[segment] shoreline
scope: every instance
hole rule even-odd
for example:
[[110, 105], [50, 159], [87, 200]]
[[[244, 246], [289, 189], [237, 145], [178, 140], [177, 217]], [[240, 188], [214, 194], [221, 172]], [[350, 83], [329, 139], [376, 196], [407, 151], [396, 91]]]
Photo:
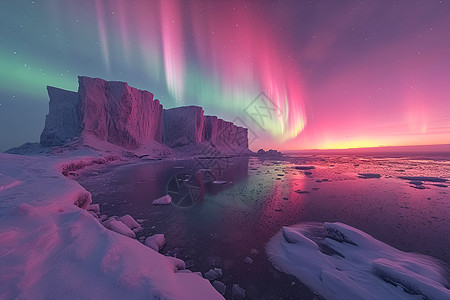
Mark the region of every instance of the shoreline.
[[[68, 164], [90, 161], [105, 157], [104, 153], [82, 151], [78, 153], [70, 152], [60, 156], [22, 156], [10, 154], [0, 154], [0, 164], [2, 172], [2, 183], [9, 187], [1, 191], [0, 236], [0, 267], [8, 273], [0, 275], [0, 280], [3, 284], [0, 290], [1, 298], [45, 299], [58, 296], [71, 299], [88, 297], [96, 294], [105, 299], [120, 299], [125, 296], [140, 299], [147, 299], [149, 295], [165, 297], [169, 299], [197, 299], [206, 295], [212, 299], [223, 299], [209, 282], [196, 274], [188, 272], [178, 272], [186, 266], [180, 260], [167, 258], [135, 240], [121, 235], [105, 228], [85, 210], [91, 202], [90, 193], [70, 177], [64, 177], [61, 171]], [[82, 277], [83, 287], [79, 286], [80, 282], [69, 280], [75, 273]], [[179, 282], [178, 287], [169, 286], [166, 282]], [[40, 248], [42, 254], [37, 258], [34, 253]], [[127, 266], [123, 269], [117, 269], [118, 265]], [[6, 181], [17, 182], [14, 186]], [[66, 290], [72, 290], [71, 294], [67, 295]], [[127, 161], [123, 165], [131, 163]]]

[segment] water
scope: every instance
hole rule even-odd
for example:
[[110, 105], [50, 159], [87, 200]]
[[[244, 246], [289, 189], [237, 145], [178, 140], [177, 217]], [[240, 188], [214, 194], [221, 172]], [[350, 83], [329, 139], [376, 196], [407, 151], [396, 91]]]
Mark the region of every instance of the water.
[[[101, 211], [109, 216], [129, 214], [136, 219], [144, 219], [142, 236], [158, 233], [166, 234], [167, 244], [161, 252], [184, 259], [191, 270], [205, 272], [214, 267], [221, 267], [225, 276], [221, 279], [228, 287], [226, 297], [230, 299], [230, 287], [234, 282], [247, 289], [247, 299], [313, 299], [315, 295], [294, 278], [276, 271], [267, 260], [264, 251], [265, 244], [282, 226], [305, 222], [342, 222], [362, 230], [380, 240], [404, 251], [413, 251], [433, 256], [450, 264], [450, 198], [448, 184], [437, 182], [412, 182], [397, 178], [401, 176], [427, 176], [450, 179], [450, 160], [436, 158], [389, 156], [375, 157], [364, 155], [316, 155], [292, 154], [280, 160], [254, 158], [178, 161], [155, 161], [101, 170], [99, 175], [85, 175], [78, 181], [93, 194], [93, 201], [100, 204]], [[173, 190], [174, 178], [178, 178], [178, 183], [192, 183], [204, 192], [191, 195], [193, 204], [158, 206], [151, 205], [153, 200]], [[380, 178], [363, 179], [358, 177], [358, 173], [380, 173]], [[299, 170], [294, 168], [299, 165], [315, 166], [310, 170]], [[212, 184], [211, 180], [222, 180], [231, 182], [226, 184]], [[253, 259], [253, 265], [243, 262], [247, 256]]]

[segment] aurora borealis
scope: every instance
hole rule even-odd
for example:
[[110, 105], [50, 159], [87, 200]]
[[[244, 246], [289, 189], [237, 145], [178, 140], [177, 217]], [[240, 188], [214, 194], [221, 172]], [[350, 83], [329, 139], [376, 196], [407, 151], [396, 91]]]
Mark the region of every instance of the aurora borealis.
[[[2, 132], [1, 150], [29, 141], [37, 141], [48, 109], [46, 84], [72, 90], [77, 88], [77, 74], [129, 82], [131, 86], [151, 91], [166, 108], [183, 105], [201, 105], [207, 114], [215, 114], [229, 120], [240, 118], [257, 136], [250, 148], [269, 147], [280, 149], [335, 148], [393, 145], [441, 144], [450, 142], [450, 4], [446, 1], [165, 1], [86, 0], [77, 1], [6, 1], [0, 8], [0, 127], [12, 129]], [[245, 114], [245, 109], [262, 91], [283, 112], [274, 116], [265, 132]]]

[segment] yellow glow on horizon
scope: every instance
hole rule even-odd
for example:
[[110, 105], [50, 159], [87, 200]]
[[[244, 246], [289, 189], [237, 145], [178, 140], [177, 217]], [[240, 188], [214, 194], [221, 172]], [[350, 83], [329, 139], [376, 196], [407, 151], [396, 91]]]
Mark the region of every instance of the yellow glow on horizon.
[[319, 149], [341, 149], [360, 148], [364, 148], [377, 147], [381, 146], [379, 142], [373, 140], [357, 139], [359, 140], [343, 141], [339, 141], [327, 142], [322, 145]]

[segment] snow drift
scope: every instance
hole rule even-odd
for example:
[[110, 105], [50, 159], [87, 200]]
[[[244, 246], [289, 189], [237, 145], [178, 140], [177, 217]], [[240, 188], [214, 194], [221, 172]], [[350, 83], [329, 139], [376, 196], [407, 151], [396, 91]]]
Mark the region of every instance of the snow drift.
[[[98, 219], [85, 209], [88, 208], [95, 211], [97, 207], [89, 206], [91, 195], [77, 183], [61, 173], [69, 165], [87, 165], [101, 158], [97, 152], [88, 152], [83, 152], [46, 156], [21, 156], [0, 153], [0, 299], [178, 299], [224, 299], [207, 280], [187, 270], [178, 272], [186, 264], [178, 259], [164, 256], [136, 240], [105, 228]], [[121, 219], [132, 227], [136, 225], [126, 216]]]
[[299, 224], [292, 227], [285, 227], [270, 240], [266, 247], [266, 252], [274, 266], [283, 272], [293, 275], [316, 293], [327, 299], [446, 299], [450, 299], [450, 291], [445, 287], [448, 283], [444, 275], [444, 271], [438, 261], [425, 255], [403, 252], [384, 243], [357, 229], [341, 223], [323, 223], [325, 237], [318, 237], [317, 232], [319, 225], [305, 224]]

